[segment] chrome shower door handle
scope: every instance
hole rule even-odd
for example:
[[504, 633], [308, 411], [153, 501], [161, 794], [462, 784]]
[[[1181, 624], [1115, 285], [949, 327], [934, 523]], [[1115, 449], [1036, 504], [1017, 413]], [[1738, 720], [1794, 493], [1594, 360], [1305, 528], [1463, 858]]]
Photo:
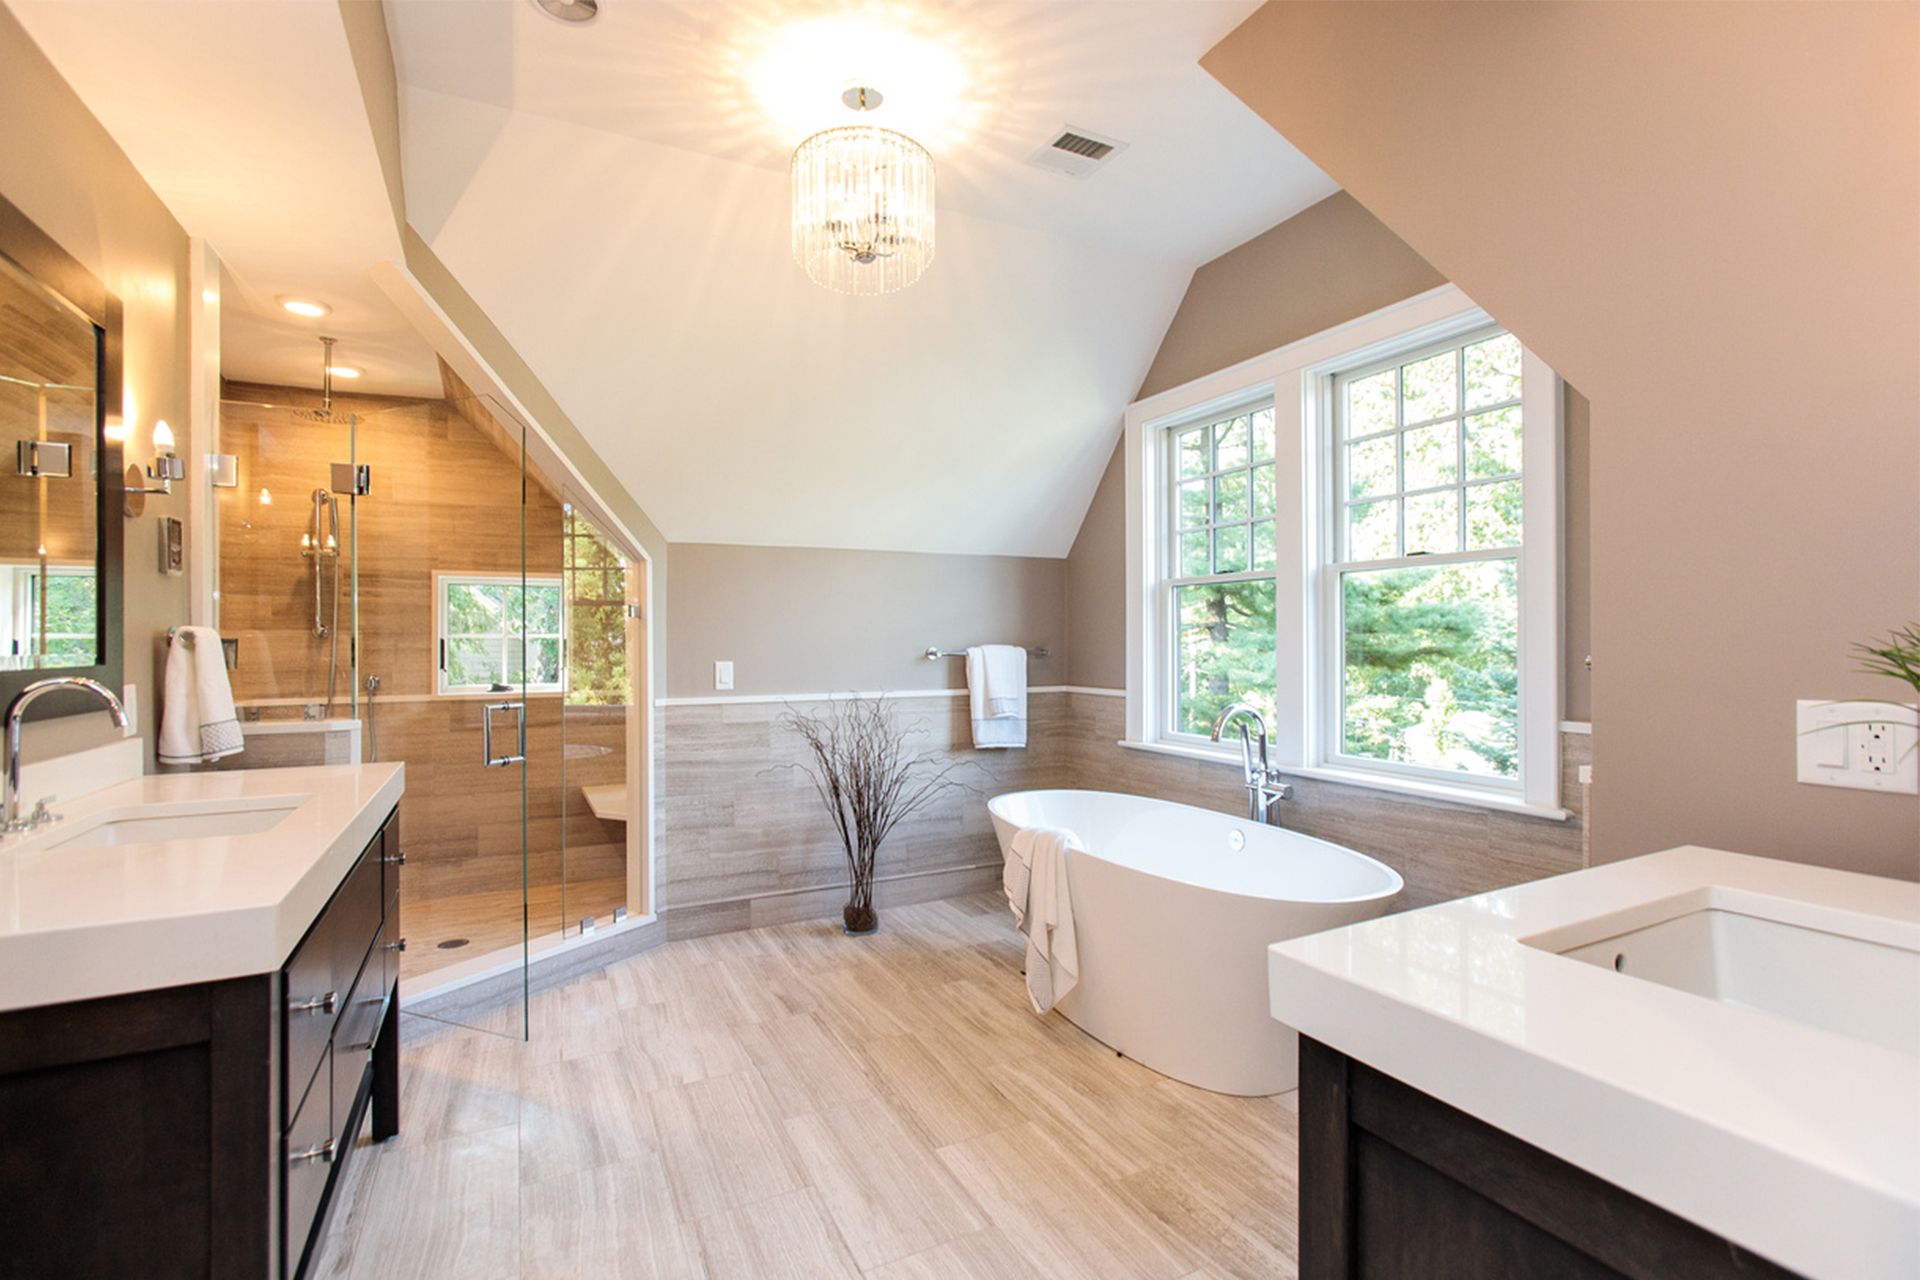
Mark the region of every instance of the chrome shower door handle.
[[[484, 704], [482, 709], [483, 723], [483, 765], [489, 768], [504, 767], [525, 761], [526, 735], [526, 710], [524, 700]], [[517, 749], [515, 753], [496, 757], [493, 752], [492, 733], [495, 712], [515, 711], [517, 719]]]

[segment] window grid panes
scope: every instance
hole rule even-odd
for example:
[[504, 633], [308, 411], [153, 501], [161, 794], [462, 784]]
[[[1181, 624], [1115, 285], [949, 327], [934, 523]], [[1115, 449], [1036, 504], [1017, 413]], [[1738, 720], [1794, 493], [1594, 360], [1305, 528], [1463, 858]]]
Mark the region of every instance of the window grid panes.
[[1338, 555], [1331, 566], [1338, 623], [1337, 717], [1330, 750], [1349, 763], [1371, 763], [1511, 783], [1518, 778], [1518, 556], [1522, 540], [1522, 347], [1511, 335], [1495, 329], [1353, 371], [1334, 379], [1334, 484]]
[[1517, 548], [1521, 541], [1522, 440], [1520, 343], [1509, 334], [1496, 332], [1337, 378], [1339, 537], [1347, 563], [1412, 556]]
[[1176, 734], [1207, 735], [1218, 712], [1235, 700], [1246, 700], [1272, 716], [1275, 685], [1276, 530], [1273, 407], [1269, 404], [1248, 407], [1168, 432], [1169, 512], [1169, 587], [1172, 599], [1171, 725]]
[[561, 580], [554, 578], [503, 578], [446, 576], [440, 579], [441, 692], [485, 691], [499, 686], [545, 692], [560, 690], [564, 631]]

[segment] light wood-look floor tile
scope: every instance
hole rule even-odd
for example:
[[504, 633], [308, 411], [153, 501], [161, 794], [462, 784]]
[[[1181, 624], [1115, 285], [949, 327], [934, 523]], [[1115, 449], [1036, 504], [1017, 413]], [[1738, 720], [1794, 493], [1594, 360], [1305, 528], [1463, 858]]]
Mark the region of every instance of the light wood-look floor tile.
[[867, 1272], [871, 1280], [1048, 1280], [1048, 1275], [1035, 1259], [1025, 1256], [996, 1227], [988, 1227]]
[[830, 1280], [834, 1277], [857, 1277], [861, 1274], [812, 1188], [806, 1188], [698, 1220], [693, 1224], [707, 1276], [714, 1280]]
[[534, 1040], [404, 1018], [402, 1137], [376, 1146], [361, 1139], [311, 1275], [328, 1279], [590, 1275], [655, 1278], [864, 1276], [881, 1280], [1220, 1280], [1295, 1274], [1296, 1100], [1224, 1098], [1169, 1081], [1102, 1046], [1059, 1017], [1031, 1013], [1019, 973], [1023, 950], [1001, 903], [984, 896], [886, 910], [880, 936], [848, 940], [831, 923], [802, 923], [670, 943], [535, 995], [527, 1011]]
[[889, 1103], [871, 1098], [791, 1119], [786, 1123], [802, 1163], [857, 1262], [865, 1269], [904, 1257], [987, 1225], [975, 1206], [933, 1154], [896, 1118]]
[[1039, 1123], [1030, 1123], [942, 1149], [940, 1154], [987, 1217], [1028, 1257], [1048, 1260], [1048, 1273], [1148, 1280], [1173, 1280], [1191, 1270], [1200, 1258], [1150, 1214], [1128, 1203], [1117, 1190]]
[[658, 1146], [646, 1094], [641, 1093], [626, 1054], [615, 1052], [529, 1066], [523, 1075], [519, 1138], [522, 1184], [531, 1184], [652, 1154]]
[[678, 1217], [664, 1165], [656, 1152], [646, 1152], [638, 1158], [561, 1175], [524, 1186], [521, 1193], [521, 1275], [528, 1280], [576, 1280], [583, 1276], [641, 1280], [675, 1280], [704, 1274], [693, 1233]]
[[756, 1072], [744, 1071], [659, 1090], [648, 1096], [681, 1217], [693, 1219], [796, 1190], [805, 1185], [771, 1095]]
[[505, 1127], [424, 1144], [379, 1151], [368, 1193], [374, 1211], [367, 1214], [354, 1243], [352, 1266], [346, 1274], [354, 1280], [421, 1280], [452, 1276], [484, 1280], [521, 1275], [517, 1127]]
[[875, 1082], [860, 1058], [853, 1053], [811, 1013], [801, 1013], [766, 1022], [742, 1025], [733, 1032], [770, 1091], [782, 1117], [799, 1116], [874, 1096]]

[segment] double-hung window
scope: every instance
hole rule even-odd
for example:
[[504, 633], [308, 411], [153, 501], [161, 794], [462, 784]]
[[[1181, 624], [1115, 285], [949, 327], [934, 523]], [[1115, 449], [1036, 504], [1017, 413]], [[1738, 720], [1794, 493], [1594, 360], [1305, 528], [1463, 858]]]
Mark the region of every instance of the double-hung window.
[[1177, 737], [1207, 737], [1219, 713], [1234, 701], [1247, 701], [1271, 718], [1275, 702], [1276, 539], [1274, 433], [1274, 409], [1271, 401], [1239, 407], [1166, 432], [1169, 519], [1167, 561], [1173, 571], [1167, 583], [1170, 669], [1166, 683], [1168, 726]]
[[1329, 625], [1324, 753], [1331, 762], [1352, 766], [1390, 765], [1415, 773], [1494, 781], [1517, 780], [1520, 763], [1520, 558], [1524, 540], [1522, 348], [1511, 335], [1494, 329], [1342, 371], [1332, 381], [1334, 519], [1322, 606]]
[[528, 692], [552, 692], [561, 690], [564, 625], [561, 578], [445, 574], [438, 577], [439, 692], [468, 693], [523, 686]]
[[1128, 744], [1238, 763], [1238, 751], [1207, 741], [1216, 715], [1234, 700], [1252, 703], [1268, 719], [1275, 765], [1311, 776], [1539, 814], [1559, 815], [1561, 386], [1554, 372], [1450, 285], [1137, 403], [1128, 410]]

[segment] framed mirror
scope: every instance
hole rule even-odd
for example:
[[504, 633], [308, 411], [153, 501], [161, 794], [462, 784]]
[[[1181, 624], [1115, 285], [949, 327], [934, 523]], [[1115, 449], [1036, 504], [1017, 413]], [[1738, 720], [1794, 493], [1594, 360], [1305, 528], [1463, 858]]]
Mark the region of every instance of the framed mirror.
[[[120, 306], [97, 278], [8, 202], [0, 198], [0, 707], [33, 680], [53, 675], [88, 675], [118, 692], [122, 679], [122, 491], [120, 446], [108, 429], [121, 421]], [[34, 717], [99, 711], [90, 697], [48, 697], [35, 704]]]

